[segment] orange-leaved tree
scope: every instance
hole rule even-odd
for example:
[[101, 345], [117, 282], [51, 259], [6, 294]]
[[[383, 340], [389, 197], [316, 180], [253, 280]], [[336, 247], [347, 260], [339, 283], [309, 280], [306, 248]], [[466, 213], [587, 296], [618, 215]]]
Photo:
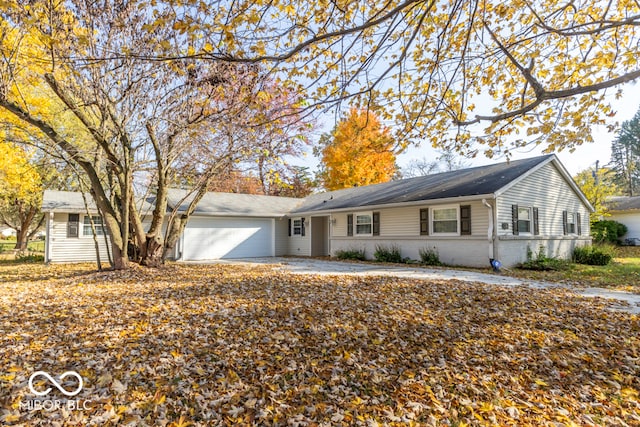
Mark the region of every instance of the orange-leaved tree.
[[41, 178], [34, 165], [29, 162], [29, 154], [19, 147], [13, 144], [0, 139], [0, 225], [8, 226], [17, 231], [17, 237], [15, 249], [26, 250], [28, 239], [38, 228], [42, 222], [42, 215], [40, 215], [40, 207], [42, 195], [42, 187]]
[[320, 180], [327, 190], [335, 190], [349, 187], [366, 185], [390, 181], [397, 173], [395, 142], [388, 128], [383, 125], [375, 113], [369, 110], [352, 108], [346, 117], [339, 122], [331, 133], [323, 135], [315, 152], [321, 159], [321, 169], [319, 173]]

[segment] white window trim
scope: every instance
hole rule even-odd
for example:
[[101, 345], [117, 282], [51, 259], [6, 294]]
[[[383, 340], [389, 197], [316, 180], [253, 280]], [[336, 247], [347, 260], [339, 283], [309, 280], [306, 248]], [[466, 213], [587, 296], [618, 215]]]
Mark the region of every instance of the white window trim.
[[[85, 214], [81, 214], [81, 221], [79, 221], [79, 227], [82, 229], [79, 233], [79, 237], [93, 237], [93, 233], [91, 231], [91, 221], [85, 222], [85, 221], [89, 216]], [[106, 227], [103, 220], [101, 224], [96, 224], [96, 232], [99, 227], [101, 227], [103, 231], [103, 234], [96, 233], [98, 238], [100, 238], [106, 234]], [[101, 216], [92, 214], [90, 217], [94, 218], [98, 218]], [[89, 227], [89, 233], [85, 233], [85, 227]]]
[[[570, 235], [578, 235], [577, 216], [577, 212], [575, 212], [567, 211], [567, 234]], [[573, 231], [569, 228], [573, 223]]]
[[[356, 236], [373, 236], [373, 211], [366, 211], [364, 212], [358, 212], [353, 214], [353, 235]], [[367, 233], [358, 233], [358, 225], [357, 220], [358, 216], [365, 216], [365, 215], [369, 216], [370, 220], [370, 226], [371, 232]]]
[[[435, 236], [460, 236], [460, 228], [461, 230], [460, 221], [460, 203], [455, 205], [444, 205], [432, 207], [429, 207], [429, 225], [430, 235]], [[434, 228], [435, 211], [440, 210], [444, 210], [447, 209], [455, 209], [456, 213], [457, 232], [436, 232]]]
[[[519, 231], [518, 229], [518, 235], [523, 236], [533, 236], [533, 229], [534, 225], [533, 221], [533, 207], [531, 206], [518, 206], [518, 210], [523, 209], [527, 209], [529, 213], [529, 230], [528, 232], [524, 231]], [[518, 211], [518, 221], [520, 221], [520, 216]]]
[[[291, 225], [291, 237], [302, 237], [302, 217], [298, 217], [296, 218], [292, 218]], [[300, 226], [298, 227], [295, 225], [296, 221], [300, 221]], [[298, 228], [299, 228], [300, 233], [295, 233], [296, 228]]]

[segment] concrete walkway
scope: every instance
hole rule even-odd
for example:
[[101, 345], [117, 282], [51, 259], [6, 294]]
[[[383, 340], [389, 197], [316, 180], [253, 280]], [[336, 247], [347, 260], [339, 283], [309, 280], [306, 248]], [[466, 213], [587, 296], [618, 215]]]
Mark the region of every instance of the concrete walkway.
[[426, 267], [396, 266], [379, 265], [372, 263], [357, 263], [303, 258], [281, 257], [269, 257], [265, 258], [251, 258], [231, 260], [221, 260], [216, 262], [228, 264], [261, 265], [268, 265], [280, 270], [296, 274], [329, 275], [338, 275], [342, 274], [362, 276], [386, 276], [416, 279], [446, 280], [450, 279], [504, 286], [527, 286], [540, 289], [553, 288], [564, 288], [586, 297], [599, 297], [621, 301], [621, 305], [614, 307], [618, 310], [640, 315], [640, 295], [621, 291], [614, 291], [602, 288], [590, 288], [582, 289], [562, 284], [525, 280], [497, 274], [489, 274], [471, 271], [444, 269], [431, 269]]

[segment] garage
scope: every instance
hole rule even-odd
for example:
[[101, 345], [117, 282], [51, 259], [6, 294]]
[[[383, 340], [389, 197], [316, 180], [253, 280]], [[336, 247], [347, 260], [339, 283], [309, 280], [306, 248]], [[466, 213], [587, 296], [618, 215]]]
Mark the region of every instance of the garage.
[[267, 218], [207, 217], [191, 217], [184, 231], [182, 245], [182, 260], [210, 260], [217, 259], [274, 256], [273, 243], [273, 219]]

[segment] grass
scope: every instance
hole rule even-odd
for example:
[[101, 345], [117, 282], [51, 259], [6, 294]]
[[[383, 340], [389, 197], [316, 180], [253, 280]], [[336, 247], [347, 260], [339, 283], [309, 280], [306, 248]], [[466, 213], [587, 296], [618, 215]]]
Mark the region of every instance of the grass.
[[[0, 253], [13, 251], [15, 246], [16, 242], [15, 240], [0, 239]], [[34, 241], [30, 241], [28, 244], [28, 250], [34, 252], [44, 252], [45, 242], [44, 240], [38, 240]]]
[[[477, 426], [637, 425], [640, 418], [640, 317], [612, 311], [604, 300], [586, 299], [562, 289], [535, 290], [524, 287], [501, 288], [457, 281], [421, 281], [384, 277], [302, 276], [279, 271], [274, 267], [169, 264], [158, 271], [135, 266], [124, 272], [96, 272], [91, 265], [5, 265], [0, 266], [0, 425], [203, 426], [253, 425], [344, 426], [466, 425]], [[55, 376], [69, 370], [81, 374], [85, 386], [75, 398], [85, 410], [30, 410], [23, 405], [36, 399], [28, 386], [30, 376], [39, 369]], [[35, 382], [36, 390], [53, 389], [47, 399], [65, 399], [44, 377]], [[67, 378], [66, 390], [73, 390], [77, 384]]]
[[[43, 255], [45, 247], [45, 240], [37, 240], [28, 242], [28, 247], [27, 254], [22, 256], [22, 260], [32, 262], [36, 259], [40, 259]], [[16, 240], [0, 239], [0, 262], [16, 262], [16, 254], [14, 251]]]
[[569, 264], [567, 269], [556, 271], [535, 271], [512, 269], [503, 273], [511, 276], [536, 280], [565, 283], [579, 286], [592, 287], [601, 287], [640, 293], [640, 247], [617, 247], [616, 255], [612, 263], [606, 266], [594, 266], [575, 264]]

